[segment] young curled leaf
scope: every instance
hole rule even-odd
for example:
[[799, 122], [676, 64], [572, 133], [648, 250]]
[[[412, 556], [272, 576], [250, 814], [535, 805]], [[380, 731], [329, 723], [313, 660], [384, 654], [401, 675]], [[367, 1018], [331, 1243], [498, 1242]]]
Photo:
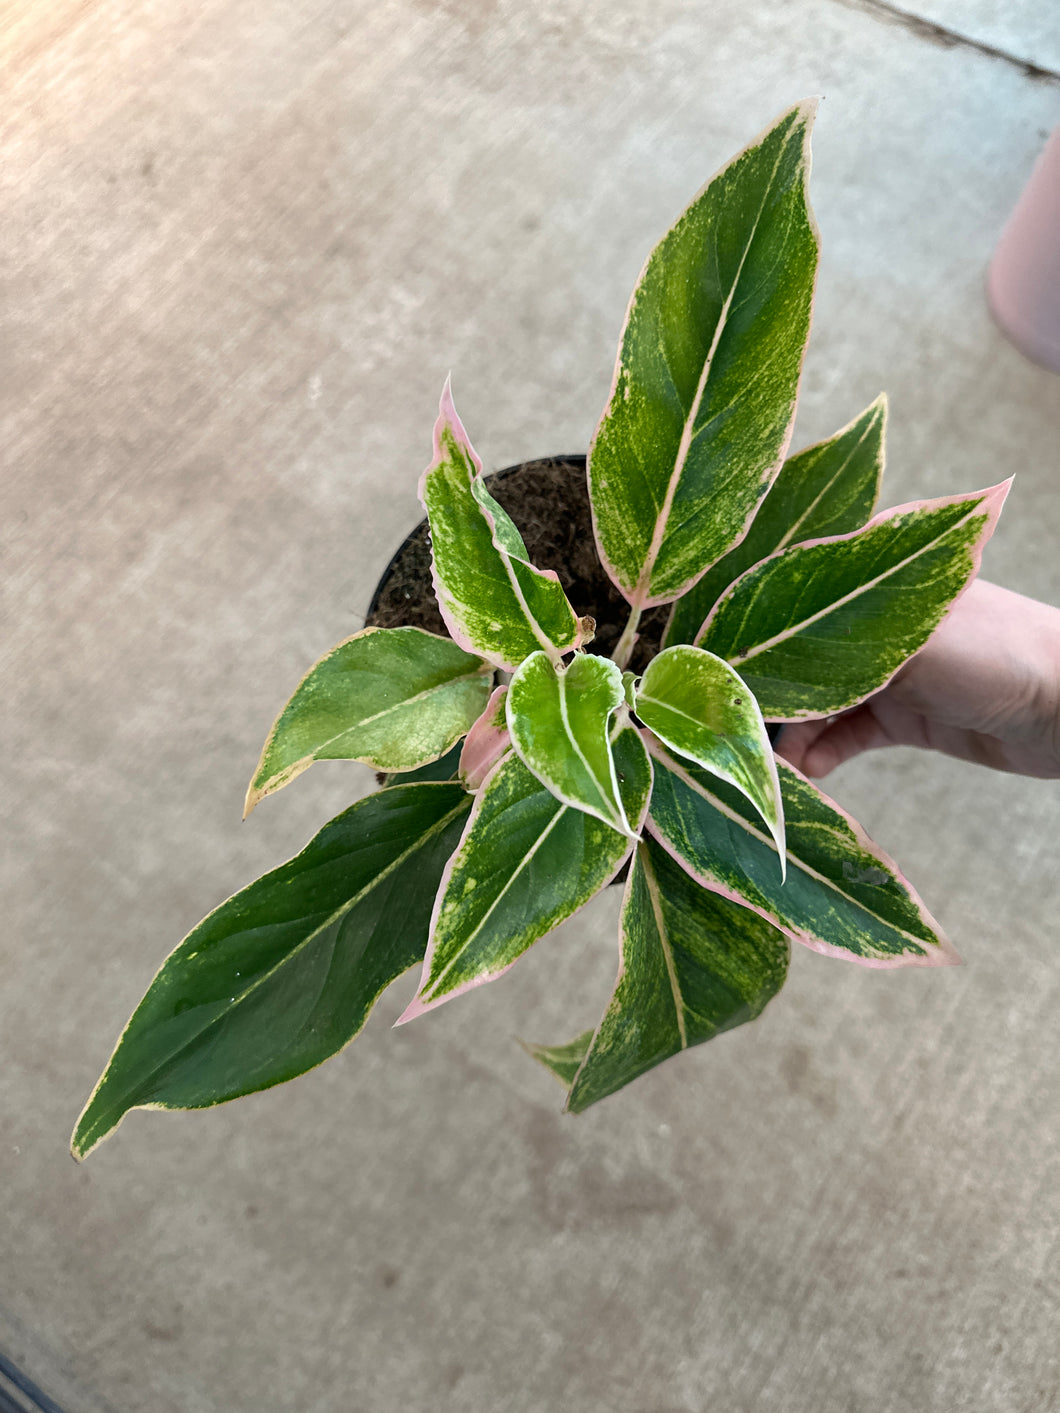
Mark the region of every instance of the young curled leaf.
[[470, 652], [478, 653], [497, 666], [512, 672], [527, 655], [542, 650], [555, 659], [579, 644], [583, 631], [554, 571], [539, 571], [528, 562], [525, 546], [511, 519], [486, 489], [479, 460], [456, 413], [447, 380], [434, 433], [434, 460], [421, 477], [420, 496], [430, 522], [433, 580], [440, 611], [452, 638]]
[[282, 788], [320, 759], [357, 760], [385, 772], [410, 772], [444, 755], [483, 710], [491, 689], [491, 666], [448, 639], [411, 626], [393, 629], [368, 628], [337, 645], [310, 669], [273, 725], [247, 793], [244, 819], [263, 797]]
[[506, 701], [507, 726], [515, 749], [525, 765], [562, 802], [593, 815], [625, 835], [633, 834], [622, 806], [610, 740], [612, 715], [624, 699], [622, 674], [613, 661], [586, 654], [578, 654], [567, 666], [557, 666], [542, 652], [528, 658], [512, 677]]
[[508, 688], [502, 685], [494, 690], [482, 714], [469, 729], [460, 755], [459, 766], [459, 777], [465, 788], [473, 794], [480, 788], [486, 777], [510, 747], [510, 738], [506, 722], [505, 704]]

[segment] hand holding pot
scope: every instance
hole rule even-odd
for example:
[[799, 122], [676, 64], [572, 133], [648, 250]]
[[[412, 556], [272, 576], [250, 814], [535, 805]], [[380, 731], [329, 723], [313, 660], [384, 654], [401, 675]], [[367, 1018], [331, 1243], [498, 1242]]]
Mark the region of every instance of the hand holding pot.
[[925, 647], [877, 695], [838, 717], [785, 726], [777, 745], [777, 752], [805, 774], [819, 778], [863, 751], [890, 745], [907, 745], [934, 750], [1004, 771], [1042, 778], [1060, 778], [1060, 610], [985, 581], [975, 580]]

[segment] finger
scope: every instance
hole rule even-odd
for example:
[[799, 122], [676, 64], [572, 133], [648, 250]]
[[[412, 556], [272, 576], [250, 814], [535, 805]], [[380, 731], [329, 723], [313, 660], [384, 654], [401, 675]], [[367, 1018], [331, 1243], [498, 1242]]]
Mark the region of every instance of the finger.
[[797, 769], [801, 770], [805, 773], [805, 757], [815, 742], [829, 727], [829, 721], [823, 718], [813, 721], [793, 723], [784, 725], [775, 744], [776, 754], [786, 760]]
[[[892, 744], [892, 737], [881, 725], [870, 706], [863, 704], [849, 712], [824, 722], [802, 723], [792, 730], [800, 731], [810, 726], [818, 729], [801, 742], [797, 737], [794, 746], [801, 756], [801, 763], [795, 760], [784, 751], [785, 757], [806, 775], [820, 779], [840, 765], [865, 751]], [[786, 747], [787, 730], [780, 739]]]

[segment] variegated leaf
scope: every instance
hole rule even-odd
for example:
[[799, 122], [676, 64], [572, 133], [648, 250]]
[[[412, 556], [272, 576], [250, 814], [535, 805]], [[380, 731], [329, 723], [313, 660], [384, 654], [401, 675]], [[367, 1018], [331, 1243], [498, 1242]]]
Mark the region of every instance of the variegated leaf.
[[711, 609], [729, 586], [752, 566], [780, 550], [811, 539], [843, 534], [863, 526], [871, 515], [878, 496], [883, 471], [887, 400], [883, 393], [862, 414], [832, 438], [809, 447], [788, 458], [755, 515], [746, 536], [716, 563], [675, 603], [663, 638], [664, 646], [695, 642]]
[[449, 782], [457, 779], [460, 759], [462, 751], [462, 743], [458, 742], [447, 752], [436, 760], [411, 771], [387, 773], [380, 783], [387, 787], [395, 785], [431, 781], [440, 781]]
[[594, 1029], [590, 1029], [567, 1043], [550, 1046], [525, 1042], [521, 1042], [528, 1054], [539, 1062], [559, 1080], [565, 1090], [569, 1089], [595, 1035]]
[[468, 731], [459, 760], [459, 778], [469, 792], [477, 791], [489, 773], [511, 746], [506, 720], [506, 700], [508, 688], [502, 685], [494, 690], [482, 714]]
[[480, 714], [490, 694], [492, 671], [489, 664], [448, 639], [411, 626], [392, 629], [368, 628], [337, 645], [308, 671], [271, 729], [246, 796], [244, 819], [262, 798], [286, 785], [320, 759], [357, 760], [386, 772], [409, 772], [445, 754]]
[[699, 645], [733, 663], [754, 692], [766, 719], [790, 721], [819, 717], [851, 707], [883, 687], [903, 663], [924, 645], [978, 570], [984, 545], [994, 530], [1010, 481], [977, 493], [909, 504], [876, 516], [862, 531], [793, 547], [751, 569], [726, 593], [705, 625]]
[[807, 203], [810, 131], [815, 103], [796, 106], [717, 174], [650, 255], [634, 292], [623, 331], [609, 400], [589, 452], [589, 482], [596, 536], [606, 571], [635, 609], [672, 601], [738, 540], [780, 466], [790, 436], [800, 371], [808, 334], [818, 251], [816, 228]]
[[692, 646], [680, 645], [664, 650], [652, 660], [636, 688], [634, 710], [647, 727], [670, 748], [738, 788], [758, 810], [776, 843], [783, 877], [785, 861], [784, 826], [776, 764], [761, 712], [754, 697], [735, 670], [719, 658]]
[[[468, 989], [493, 980], [509, 968], [531, 944], [574, 913], [612, 879], [629, 853], [632, 841], [593, 816], [562, 803], [537, 780], [513, 751], [493, 770], [479, 793], [458, 850], [448, 865], [436, 901], [419, 994], [399, 1020], [400, 1024]], [[640, 734], [629, 726], [617, 733], [613, 746], [625, 814], [638, 829], [642, 823], [651, 791], [651, 768]]]
[[430, 522], [433, 582], [441, 614], [454, 640], [469, 651], [480, 654], [499, 667], [512, 671], [527, 655], [542, 649], [555, 659], [579, 643], [582, 629], [554, 571], [540, 571], [529, 564], [521, 536], [507, 514], [486, 490], [479, 461], [457, 416], [447, 380], [434, 433], [434, 461], [422, 476], [419, 493]]
[[424, 954], [433, 899], [445, 864], [455, 848], [472, 799], [456, 784], [427, 783], [393, 787], [363, 799], [325, 826], [299, 855], [231, 897], [195, 928], [165, 962], [132, 1017], [74, 1132], [73, 1153], [82, 1159], [135, 1108], [201, 1108], [278, 1084], [320, 1064], [358, 1034], [380, 992]]
[[632, 834], [623, 810], [609, 737], [612, 714], [623, 700], [622, 674], [613, 661], [584, 653], [576, 655], [567, 666], [557, 666], [543, 653], [536, 653], [525, 661], [511, 679], [506, 704], [507, 723], [513, 746], [525, 765], [558, 800], [597, 817], [621, 833]]
[[875, 967], [947, 965], [959, 960], [953, 948], [894, 863], [858, 825], [812, 783], [780, 759], [778, 766], [786, 825], [788, 866], [786, 883], [781, 884], [774, 845], [743, 794], [691, 763], [679, 763], [649, 738], [654, 767], [654, 784], [648, 829], [697, 882], [751, 908], [809, 949]]
[[567, 1109], [579, 1113], [668, 1058], [755, 1018], [784, 984], [791, 948], [785, 935], [754, 912], [700, 886], [654, 841], [644, 841], [637, 847], [624, 898], [621, 919], [622, 959], [614, 994], [573, 1081]]

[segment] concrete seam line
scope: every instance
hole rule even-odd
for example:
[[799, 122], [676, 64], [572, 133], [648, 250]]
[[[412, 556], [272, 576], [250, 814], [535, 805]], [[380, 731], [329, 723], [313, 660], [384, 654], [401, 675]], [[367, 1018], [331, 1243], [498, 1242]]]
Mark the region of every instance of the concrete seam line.
[[885, 22], [905, 28], [913, 34], [939, 47], [968, 49], [988, 58], [1001, 61], [1019, 70], [1024, 76], [1036, 82], [1060, 84], [1060, 72], [1043, 67], [1000, 48], [952, 30], [891, 4], [886, 0], [836, 0], [846, 7], [878, 18]]

